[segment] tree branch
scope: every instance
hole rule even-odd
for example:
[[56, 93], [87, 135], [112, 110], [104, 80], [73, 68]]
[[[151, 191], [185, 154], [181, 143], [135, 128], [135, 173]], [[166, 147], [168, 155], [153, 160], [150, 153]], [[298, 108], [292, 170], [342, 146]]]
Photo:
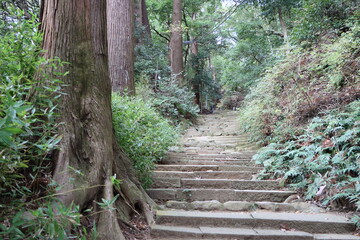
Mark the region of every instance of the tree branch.
[[165, 39], [169, 42], [170, 42], [170, 41], [169, 37], [166, 36], [162, 34], [154, 28], [155, 27], [150, 26], [151, 28], [156, 34]]

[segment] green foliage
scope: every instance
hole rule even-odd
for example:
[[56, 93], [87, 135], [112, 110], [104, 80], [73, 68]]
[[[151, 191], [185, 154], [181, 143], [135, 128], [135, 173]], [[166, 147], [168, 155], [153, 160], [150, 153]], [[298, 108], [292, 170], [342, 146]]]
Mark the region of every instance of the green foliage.
[[258, 141], [263, 145], [272, 142], [291, 140], [297, 135], [301, 134], [301, 126], [324, 110], [338, 108], [347, 103], [357, 98], [358, 94], [359, 84], [358, 69], [355, 63], [360, 57], [358, 54], [359, 48], [359, 27], [355, 24], [352, 29], [331, 43], [325, 43], [312, 50], [309, 49], [305, 51], [301, 48], [297, 48], [287, 55], [285, 59], [272, 68], [268, 69], [266, 73], [251, 90], [250, 94], [246, 97], [244, 105], [241, 112], [241, 121], [243, 130], [250, 133], [253, 141]]
[[211, 110], [211, 106], [216, 105], [217, 101], [221, 98], [220, 91], [220, 87], [219, 85], [212, 76], [212, 71], [206, 66], [206, 62], [210, 56], [208, 54], [204, 54], [204, 50], [200, 49], [199, 53], [197, 55], [191, 54], [190, 59], [190, 67], [188, 71], [187, 77], [193, 88], [194, 93], [199, 95], [199, 98], [201, 107], [201, 111]]
[[295, 8], [293, 12], [296, 17], [294, 27], [292, 33], [292, 38], [295, 43], [308, 42], [317, 41], [322, 34], [332, 32], [338, 34], [350, 27], [348, 23], [359, 18], [359, 1], [339, 0], [320, 0], [316, 1], [310, 0], [303, 0], [301, 5], [299, 8]]
[[226, 26], [232, 30], [223, 34], [228, 40], [226, 53], [216, 56], [214, 63], [221, 83], [227, 91], [234, 91], [238, 90], [247, 91], [260, 77], [264, 70], [275, 63], [275, 60], [282, 57], [282, 53], [276, 50], [283, 42], [282, 38], [272, 32], [278, 32], [277, 26], [270, 22], [265, 18], [261, 16], [261, 12], [259, 8], [252, 6], [245, 6], [240, 8], [228, 22]]
[[360, 184], [359, 186], [360, 175], [360, 101], [355, 101], [348, 106], [346, 111], [342, 112], [332, 112], [323, 117], [314, 118], [304, 133], [293, 140], [282, 144], [271, 144], [260, 151], [254, 158], [258, 164], [262, 164], [265, 168], [260, 174], [261, 178], [283, 178], [283, 181], [298, 190], [302, 192], [307, 200], [315, 200], [319, 201], [326, 206], [331, 203], [334, 206], [341, 207], [345, 205], [350, 208], [360, 210]]
[[153, 104], [156, 109], [165, 117], [171, 119], [175, 123], [180, 123], [183, 119], [194, 120], [197, 116], [199, 110], [198, 106], [193, 103], [194, 98], [194, 94], [189, 91], [185, 87], [181, 88], [172, 80], [165, 81], [159, 82], [158, 89], [153, 95]]
[[[79, 207], [71, 204], [68, 208], [61, 203], [48, 203], [43, 206], [36, 209], [37, 210], [21, 211], [17, 212], [15, 216], [2, 224], [0, 224], [0, 235], [5, 239], [11, 239], [15, 240], [26, 239], [57, 239], [61, 240], [72, 239], [79, 239], [84, 240], [90, 238], [86, 238], [87, 232], [85, 228], [80, 229], [80, 221], [82, 216], [79, 212]], [[79, 227], [78, 232], [82, 232], [82, 236], [75, 234], [72, 231], [75, 227]], [[96, 239], [96, 229], [92, 234], [91, 239]]]
[[[219, 26], [217, 21], [212, 21], [221, 14], [217, 11], [221, 5], [221, 0], [187, 0], [183, 1], [183, 19], [182, 24], [184, 45], [183, 43], [183, 50], [185, 69], [185, 78], [186, 82], [183, 82], [181, 87], [169, 86], [170, 73], [170, 69], [168, 61], [169, 48], [168, 48], [171, 35], [170, 27], [172, 21], [171, 17], [172, 13], [172, 1], [154, 1], [152, 0], [147, 2], [149, 13], [150, 24], [153, 30], [152, 39], [152, 43], [148, 45], [138, 46], [137, 49], [136, 71], [140, 80], [146, 80], [155, 92], [155, 100], [158, 94], [166, 93], [165, 97], [159, 96], [159, 102], [169, 99], [170, 103], [166, 102], [166, 106], [163, 107], [158, 105], [159, 110], [178, 122], [182, 117], [191, 118], [196, 115], [196, 109], [188, 100], [191, 91], [201, 96], [200, 99], [202, 108], [210, 108], [218, 98], [219, 88], [218, 84], [213, 81], [211, 65], [207, 60], [210, 58], [210, 54], [218, 50], [215, 31]], [[194, 57], [191, 57], [191, 49], [195, 40], [198, 45], [199, 57], [201, 64], [194, 66]], [[185, 97], [181, 97], [181, 101], [176, 101], [173, 96], [182, 96], [178, 93], [185, 94]], [[200, 87], [200, 89], [194, 89], [194, 84]], [[189, 90], [182, 88], [186, 86]]]
[[134, 98], [113, 94], [112, 101], [113, 120], [116, 134], [119, 143], [127, 154], [133, 161], [134, 166], [138, 174], [139, 178], [145, 187], [149, 187], [151, 184], [151, 172], [154, 168], [154, 164], [163, 158], [169, 147], [175, 144], [177, 139], [178, 133], [176, 129], [170, 125], [168, 121], [158, 113], [149, 101], [145, 101], [138, 98]]
[[[1, 29], [7, 29], [0, 39], [0, 168], [0, 239], [67, 239], [72, 238], [85, 239], [87, 229], [79, 229], [80, 216], [78, 207], [73, 206], [66, 207], [56, 201], [52, 195], [48, 196], [52, 191], [50, 175], [52, 163], [51, 156], [52, 151], [56, 149], [61, 138], [56, 130], [59, 126], [57, 119], [57, 106], [61, 92], [62, 82], [57, 78], [65, 75], [56, 71], [57, 67], [63, 64], [60, 60], [45, 61], [40, 55], [42, 36], [37, 32], [38, 26], [34, 19], [28, 21], [24, 19], [24, 12], [12, 12], [12, 17], [17, 21], [7, 21], [0, 19]], [[47, 74], [52, 70], [52, 78]]]
[[135, 61], [135, 79], [136, 83], [144, 83], [149, 84], [152, 88], [156, 88], [157, 81], [154, 79], [160, 76], [170, 76], [170, 70], [168, 66], [167, 54], [167, 50], [165, 46], [158, 42], [154, 41], [150, 42], [148, 38], [144, 43], [136, 46], [135, 49], [136, 60]]
[[[55, 130], [57, 126], [56, 119], [56, 108], [57, 100], [60, 95], [61, 82], [56, 79], [52, 79], [46, 87], [40, 84], [48, 77], [44, 71], [50, 67], [56, 68], [57, 64], [62, 64], [58, 61], [46, 63], [44, 59], [38, 57], [40, 50], [41, 35], [33, 30], [38, 26], [32, 21], [26, 21], [22, 20], [13, 25], [12, 31], [8, 33], [0, 39], [1, 52], [0, 53], [0, 84], [2, 90], [0, 94], [0, 144], [1, 148], [0, 155], [0, 173], [1, 179], [0, 188], [0, 192], [3, 197], [15, 197], [21, 195], [25, 195], [29, 190], [26, 186], [28, 180], [35, 181], [35, 178], [43, 174], [43, 166], [48, 165], [49, 163], [48, 153], [55, 148], [60, 139]], [[31, 180], [27, 177], [30, 172]], [[25, 175], [24, 171], [31, 171]]]

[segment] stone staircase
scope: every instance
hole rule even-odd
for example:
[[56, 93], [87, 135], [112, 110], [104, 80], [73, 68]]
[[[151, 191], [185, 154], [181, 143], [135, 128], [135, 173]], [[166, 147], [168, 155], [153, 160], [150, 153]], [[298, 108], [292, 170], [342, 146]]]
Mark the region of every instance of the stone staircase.
[[256, 175], [261, 169], [250, 159], [257, 149], [248, 143], [246, 136], [238, 135], [238, 123], [236, 117], [237, 113], [228, 111], [208, 115], [203, 117], [199, 126], [189, 129], [182, 139], [182, 146], [172, 149], [165, 160], [159, 164], [154, 172], [154, 183], [148, 193], [159, 205], [161, 210], [156, 210], [156, 223], [152, 226], [151, 239], [216, 239], [261, 240], [348, 240], [360, 238], [351, 234], [355, 229], [354, 225], [349, 222], [347, 218], [339, 214], [330, 214], [317, 207], [302, 201], [298, 198], [295, 192], [280, 188], [279, 182], [275, 181], [256, 180]]

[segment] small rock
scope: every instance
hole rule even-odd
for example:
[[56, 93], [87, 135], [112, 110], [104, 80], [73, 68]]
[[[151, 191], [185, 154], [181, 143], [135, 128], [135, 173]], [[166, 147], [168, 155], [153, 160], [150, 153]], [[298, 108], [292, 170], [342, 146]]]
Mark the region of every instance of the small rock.
[[187, 210], [192, 209], [190, 204], [186, 202], [182, 201], [168, 201], [166, 202], [166, 206], [167, 208], [180, 209], [185, 209]]
[[194, 209], [199, 210], [219, 210], [223, 208], [223, 204], [216, 200], [212, 200], [210, 201], [195, 201], [191, 203], [191, 205]]
[[326, 211], [326, 210], [311, 204], [304, 202], [295, 202], [290, 204], [299, 211], [301, 212], [316, 213], [325, 213]]
[[275, 212], [281, 212], [279, 211], [286, 212], [294, 212], [298, 210], [297, 208], [290, 204], [282, 203], [264, 202], [256, 202], [256, 204], [259, 208], [264, 209]]
[[242, 201], [229, 201], [224, 203], [224, 207], [226, 210], [235, 211], [249, 211], [254, 209], [255, 207], [254, 203]]

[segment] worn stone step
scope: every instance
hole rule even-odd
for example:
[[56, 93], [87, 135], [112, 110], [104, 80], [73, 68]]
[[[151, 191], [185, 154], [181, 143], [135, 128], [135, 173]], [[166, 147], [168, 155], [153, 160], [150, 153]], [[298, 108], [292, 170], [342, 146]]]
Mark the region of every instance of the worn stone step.
[[291, 231], [271, 230], [261, 229], [239, 228], [210, 227], [203, 226], [199, 227], [183, 227], [173, 226], [159, 225], [155, 225], [151, 227], [151, 235], [152, 239], [219, 239], [226, 239], [249, 240], [313, 240], [313, 235], [308, 233], [296, 231]]
[[225, 160], [229, 161], [234, 160], [232, 161], [244, 160], [251, 161], [251, 156], [234, 157], [226, 155], [226, 154], [217, 155], [212, 157], [213, 156], [208, 156], [197, 154], [186, 154], [172, 157], [167, 157], [163, 159], [170, 160], [212, 160], [212, 161], [216, 160], [221, 161], [225, 161]]
[[235, 165], [189, 165], [191, 164], [185, 165], [174, 165], [170, 164], [168, 165], [156, 165], [156, 170], [159, 171], [186, 171], [190, 172], [197, 171], [210, 171], [208, 170], [217, 171], [249, 171], [253, 173], [257, 173], [263, 169], [262, 167], [251, 167]]
[[183, 179], [182, 178], [181, 183], [184, 188], [210, 188], [208, 189], [217, 188], [229, 189], [246, 190], [275, 190], [279, 189], [279, 181], [269, 180], [238, 180], [218, 179], [220, 180], [212, 179]]
[[153, 176], [156, 177], [164, 178], [168, 177], [181, 178], [190, 178], [211, 179], [243, 179], [248, 180], [252, 179], [252, 176], [253, 172], [249, 171], [215, 171], [210, 170], [206, 171], [185, 172], [181, 171], [153, 171]]
[[360, 240], [360, 236], [351, 235], [347, 234], [317, 234], [315, 235], [314, 236], [314, 240]]
[[203, 143], [193, 142], [195, 143], [189, 142], [182, 144], [185, 146], [200, 146], [205, 147], [216, 146], [221, 147], [226, 149], [230, 148], [234, 148], [238, 145], [236, 144], [227, 144], [213, 143], [209, 142]]
[[291, 212], [314, 213], [326, 213], [326, 210], [309, 203], [303, 202], [285, 203], [263, 202], [239, 201], [229, 201], [221, 204], [218, 200], [204, 201], [193, 201], [195, 202], [177, 201], [172, 200], [165, 203], [165, 207], [171, 209], [192, 210], [211, 211], [215, 211], [219, 210], [226, 211], [244, 211], [242, 212], [251, 211], [260, 211], [283, 212]]
[[169, 177], [167, 178], [153, 178], [153, 188], [195, 188], [222, 189], [220, 188], [226, 189], [249, 190], [276, 190], [280, 188], [278, 181], [270, 180], [242, 180], [220, 179], [196, 179], [182, 178], [184, 179], [178, 178]]
[[[207, 157], [212, 158], [216, 157], [221, 158], [225, 157], [232, 158], [236, 158], [234, 159], [245, 157], [243, 156], [249, 157], [253, 155], [251, 154], [240, 154], [242, 155], [236, 154], [225, 154], [226, 150], [222, 149], [221, 151], [215, 152], [207, 152], [209, 151], [203, 152], [203, 150], [190, 151], [188, 150], [181, 152], [171, 153], [170, 156], [175, 158], [178, 157], [197, 156]], [[204, 148], [199, 148], [202, 149]]]
[[264, 201], [279, 202], [283, 202], [286, 198], [295, 193], [296, 192], [290, 191], [262, 190], [245, 190], [223, 189], [172, 189], [161, 188], [157, 189], [148, 189], [147, 192], [151, 198], [162, 201], [175, 200], [198, 201], [212, 200], [216, 200], [220, 202], [235, 201]]
[[221, 227], [252, 228], [282, 230], [283, 229], [292, 229], [296, 231], [302, 231], [310, 233], [325, 234], [333, 233], [336, 234], [347, 234], [355, 230], [355, 225], [351, 223], [348, 219], [342, 216], [331, 214], [314, 214], [292, 213], [278, 213], [264, 212], [254, 213], [216, 212], [186, 211], [175, 210], [160, 210], [156, 212], [156, 223], [161, 225], [184, 226], [200, 227], [198, 226]]
[[176, 165], [174, 164], [185, 165], [234, 165], [245, 166], [249, 166], [253, 167], [256, 166], [254, 161], [248, 160], [201, 160], [178, 159], [163, 159], [161, 162], [161, 164], [169, 164]]
[[327, 211], [311, 204], [303, 202], [287, 203], [262, 202], [240, 201], [229, 201], [221, 204], [218, 200], [204, 201], [193, 201], [195, 202], [177, 201], [172, 200], [166, 202], [165, 205], [166, 208], [175, 209], [190, 210], [213, 211], [217, 210], [230, 211], [260, 211], [283, 212], [295, 212], [318, 213], [323, 213]]

